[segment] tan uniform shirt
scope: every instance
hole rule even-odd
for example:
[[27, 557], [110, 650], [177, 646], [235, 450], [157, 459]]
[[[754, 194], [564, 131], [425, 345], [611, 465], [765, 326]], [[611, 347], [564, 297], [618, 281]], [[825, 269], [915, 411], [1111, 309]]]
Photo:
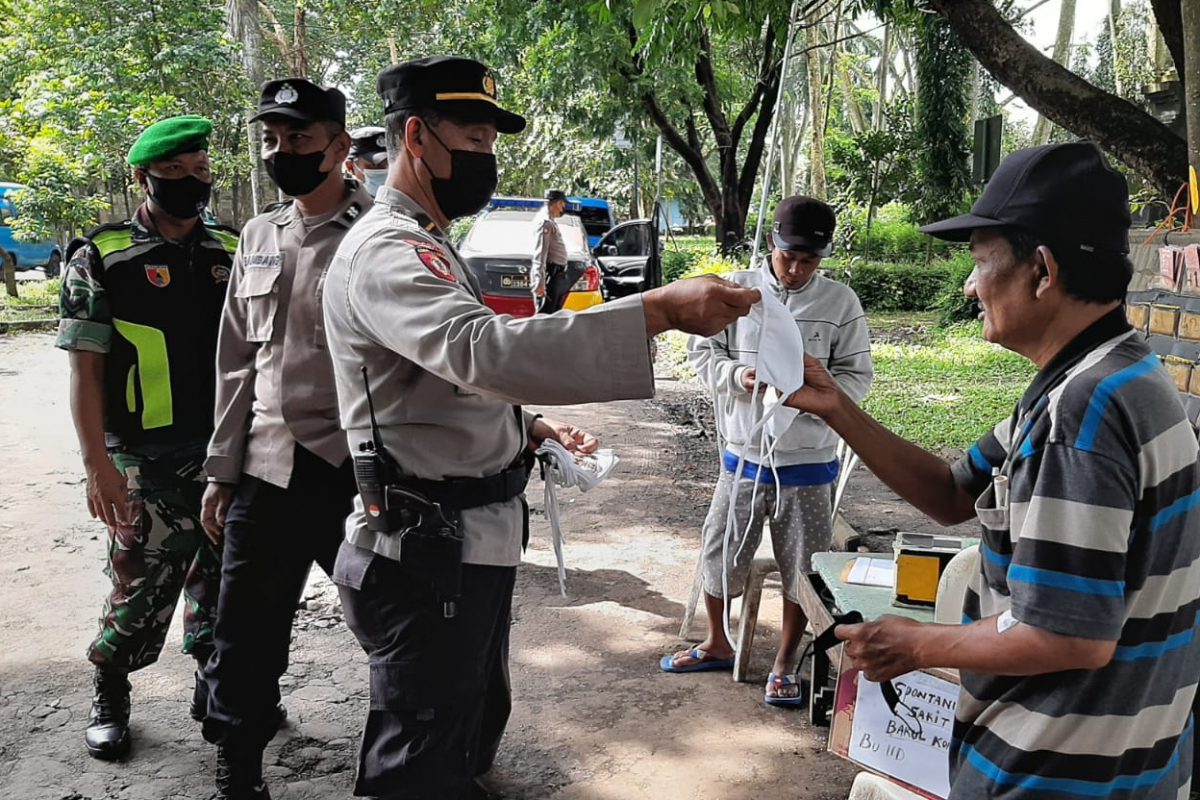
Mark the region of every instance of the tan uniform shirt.
[[[526, 423], [513, 413], [512, 403], [566, 404], [653, 396], [653, 376], [640, 297], [632, 297], [585, 312], [518, 319], [495, 314], [480, 302], [476, 284], [454, 248], [411, 199], [389, 187], [382, 188], [374, 207], [344, 239], [330, 268], [324, 300], [327, 331], [343, 421], [352, 450], [371, 437], [361, 367], [367, 366], [375, 408], [385, 446], [405, 473], [419, 478], [482, 477], [499, 473], [519, 455], [527, 444]], [[465, 562], [511, 567], [519, 563], [523, 521], [521, 501], [517, 500], [463, 511]], [[366, 528], [360, 499], [346, 524], [348, 541], [396, 560], [399, 556], [399, 537], [372, 533]]]
[[321, 298], [330, 261], [349, 228], [373, 205], [370, 196], [360, 187], [354, 187], [334, 213], [306, 222], [293, 202], [248, 221], [236, 253], [218, 341], [215, 428], [205, 465], [210, 480], [233, 483], [243, 472], [286, 489], [293, 469], [294, 446], [298, 443], [335, 467], [344, 462], [348, 454], [345, 438], [339, 428], [336, 395], [321, 310]]
[[544, 284], [548, 276], [547, 264], [556, 264], [564, 267], [568, 265], [568, 256], [561, 230], [556, 222], [548, 216], [548, 212], [544, 208], [534, 217], [535, 241], [530, 273], [530, 289], [535, 290]]

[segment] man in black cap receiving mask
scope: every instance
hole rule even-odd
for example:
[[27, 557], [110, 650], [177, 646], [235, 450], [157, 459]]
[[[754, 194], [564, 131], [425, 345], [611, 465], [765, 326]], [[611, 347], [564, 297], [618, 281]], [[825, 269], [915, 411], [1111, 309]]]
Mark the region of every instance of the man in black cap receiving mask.
[[[681, 674], [734, 667], [734, 648], [726, 636], [726, 588], [732, 597], [744, 586], [768, 515], [773, 548], [780, 570], [784, 608], [778, 650], [764, 690], [765, 704], [795, 708], [808, 705], [796, 657], [807, 623], [799, 598], [814, 553], [827, 551], [832, 537], [831, 488], [838, 475], [837, 436], [821, 419], [799, 414], [780, 431], [755, 431], [757, 421], [764, 417], [764, 388], [756, 378], [756, 365], [764, 358], [800, 359], [802, 352], [760, 353], [760, 327], [737, 320], [713, 338], [690, 337], [688, 359], [702, 383], [711, 389], [720, 430], [725, 438], [721, 471], [703, 527], [703, 582], [708, 634], [702, 642], [660, 660], [662, 670]], [[803, 337], [803, 353], [820, 361], [852, 401], [862, 401], [873, 377], [867, 319], [853, 289], [816, 271], [830, 253], [836, 221], [832, 207], [817, 199], [795, 195], [782, 200], [776, 210], [766, 258], [752, 269], [732, 273], [730, 281], [771, 293], [784, 306]], [[759, 463], [770, 449], [769, 463]], [[729, 528], [730, 504], [735, 522]]]
[[538, 313], [548, 314], [560, 311], [572, 285], [568, 273], [568, 256], [564, 240], [557, 221], [565, 213], [567, 202], [566, 194], [560, 190], [549, 190], [546, 195], [546, 203], [534, 217], [534, 245], [529, 277], [531, 290]]
[[209, 484], [204, 497], [203, 522], [213, 540], [224, 540], [223, 581], [216, 628], [216, 651], [207, 668], [210, 699], [204, 737], [219, 745], [216, 799], [261, 800], [269, 796], [261, 777], [262, 751], [280, 723], [278, 679], [286, 671], [293, 615], [313, 561], [331, 572], [354, 487], [345, 438], [337, 425], [337, 399], [319, 304], [326, 271], [339, 242], [373, 202], [361, 185], [341, 177], [351, 142], [344, 129], [345, 99], [337, 89], [320, 87], [298, 77], [265, 83], [255, 119], [262, 122], [261, 154], [272, 180], [291, 198], [249, 221], [236, 255], [218, 343], [216, 422], [206, 461]]
[[978, 517], [981, 523], [980, 568], [968, 587], [961, 626], [923, 624], [893, 616], [836, 629], [854, 663], [871, 679], [883, 681], [922, 667], [958, 667], [962, 683], [950, 752], [951, 798], [1123, 797], [1155, 800], [1187, 796], [1192, 766], [1192, 704], [1200, 667], [1200, 640], [1194, 634], [1200, 591], [1200, 481], [1196, 440], [1173, 383], [1141, 336], [1127, 325], [1122, 305], [1133, 268], [1127, 257], [1130, 220], [1126, 181], [1089, 141], [1020, 150], [1006, 158], [969, 214], [927, 226], [926, 233], [970, 244], [976, 265], [963, 290], [981, 303], [984, 337], [1030, 359], [1040, 370], [1013, 412], [952, 466], [888, 431], [851, 403], [819, 366], [806, 360], [806, 384], [788, 403], [825, 419], [880, 478], [916, 507], [946, 525]]
[[[221, 559], [219, 549], [204, 536], [200, 523], [204, 446], [212, 430], [213, 372], [219, 321], [237, 240], [236, 231], [203, 225], [199, 216], [208, 203], [213, 179], [207, 150], [212, 124], [203, 117], [188, 115], [161, 120], [141, 132], [127, 159], [147, 198], [128, 221], [102, 226], [70, 244], [61, 295], [61, 318], [56, 345], [70, 352], [71, 380], [70, 403], [85, 468], [89, 512], [108, 526], [108, 571], [113, 585], [87, 658], [95, 665], [95, 695], [84, 740], [90, 756], [105, 759], [121, 758], [130, 750], [130, 674], [158, 660], [181, 590], [184, 596], [184, 648], [202, 669], [211, 653]], [[205, 685], [198, 671], [191, 713], [199, 720], [206, 704]]]
[[[528, 521], [523, 493], [528, 474], [527, 449], [552, 436], [570, 449], [588, 451], [597, 440], [566, 424], [551, 422], [521, 409], [519, 402], [559, 404], [651, 396], [654, 386], [647, 338], [673, 327], [710, 334], [747, 311], [760, 294], [717, 279], [684, 281], [582, 313], [517, 319], [496, 315], [481, 303], [477, 286], [445, 232], [451, 220], [475, 213], [487, 203], [498, 183], [494, 144], [498, 133], [518, 133], [526, 121], [499, 106], [494, 76], [480, 63], [464, 58], [427, 58], [388, 68], [377, 79], [386, 117], [390, 173], [374, 208], [341, 244], [325, 286], [324, 307], [343, 423], [363, 479], [334, 572], [348, 624], [367, 652], [371, 670], [371, 701], [364, 732], [355, 792], [389, 800], [420, 798], [455, 800], [485, 796], [474, 780], [491, 766], [510, 711], [507, 657], [512, 591]], [[376, 465], [375, 454], [393, 463]]]

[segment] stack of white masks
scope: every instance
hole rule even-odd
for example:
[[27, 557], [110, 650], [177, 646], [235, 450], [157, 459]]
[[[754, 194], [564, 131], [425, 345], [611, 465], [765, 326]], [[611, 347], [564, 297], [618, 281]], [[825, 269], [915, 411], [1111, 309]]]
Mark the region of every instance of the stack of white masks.
[[547, 438], [535, 453], [545, 467], [544, 502], [547, 516], [551, 529], [552, 541], [557, 563], [561, 596], [566, 597], [566, 574], [563, 547], [564, 538], [561, 525], [557, 492], [557, 487], [567, 488], [578, 487], [581, 492], [587, 492], [603, 481], [618, 463], [619, 459], [611, 449], [602, 449], [593, 454], [586, 455], [569, 451], [560, 442]]

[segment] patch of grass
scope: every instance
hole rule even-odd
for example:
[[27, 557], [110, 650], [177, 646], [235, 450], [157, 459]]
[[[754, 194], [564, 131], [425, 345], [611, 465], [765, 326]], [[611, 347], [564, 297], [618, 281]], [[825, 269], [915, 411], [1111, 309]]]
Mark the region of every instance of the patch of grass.
[[888, 428], [928, 449], [966, 448], [1009, 414], [1037, 370], [1028, 360], [981, 339], [981, 323], [975, 322], [934, 329], [917, 335], [910, 341], [874, 341], [872, 351], [876, 371], [874, 385], [862, 406]]
[[39, 319], [57, 318], [60, 283], [58, 278], [41, 281], [18, 281], [18, 298], [13, 298], [8, 295], [0, 285], [0, 322], [8, 322]]

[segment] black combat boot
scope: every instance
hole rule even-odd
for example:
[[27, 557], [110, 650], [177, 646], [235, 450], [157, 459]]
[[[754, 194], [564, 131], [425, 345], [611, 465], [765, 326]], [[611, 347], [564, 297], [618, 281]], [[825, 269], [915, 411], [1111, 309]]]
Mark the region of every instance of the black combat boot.
[[271, 800], [270, 794], [262, 775], [262, 749], [234, 749], [222, 746], [217, 749], [216, 783], [217, 791], [209, 800]]
[[130, 708], [130, 686], [126, 672], [96, 668], [94, 680], [95, 692], [89, 717], [89, 723], [85, 733], [85, 741], [89, 754], [94, 758], [106, 760], [120, 759], [129, 752], [131, 741], [129, 728]]

